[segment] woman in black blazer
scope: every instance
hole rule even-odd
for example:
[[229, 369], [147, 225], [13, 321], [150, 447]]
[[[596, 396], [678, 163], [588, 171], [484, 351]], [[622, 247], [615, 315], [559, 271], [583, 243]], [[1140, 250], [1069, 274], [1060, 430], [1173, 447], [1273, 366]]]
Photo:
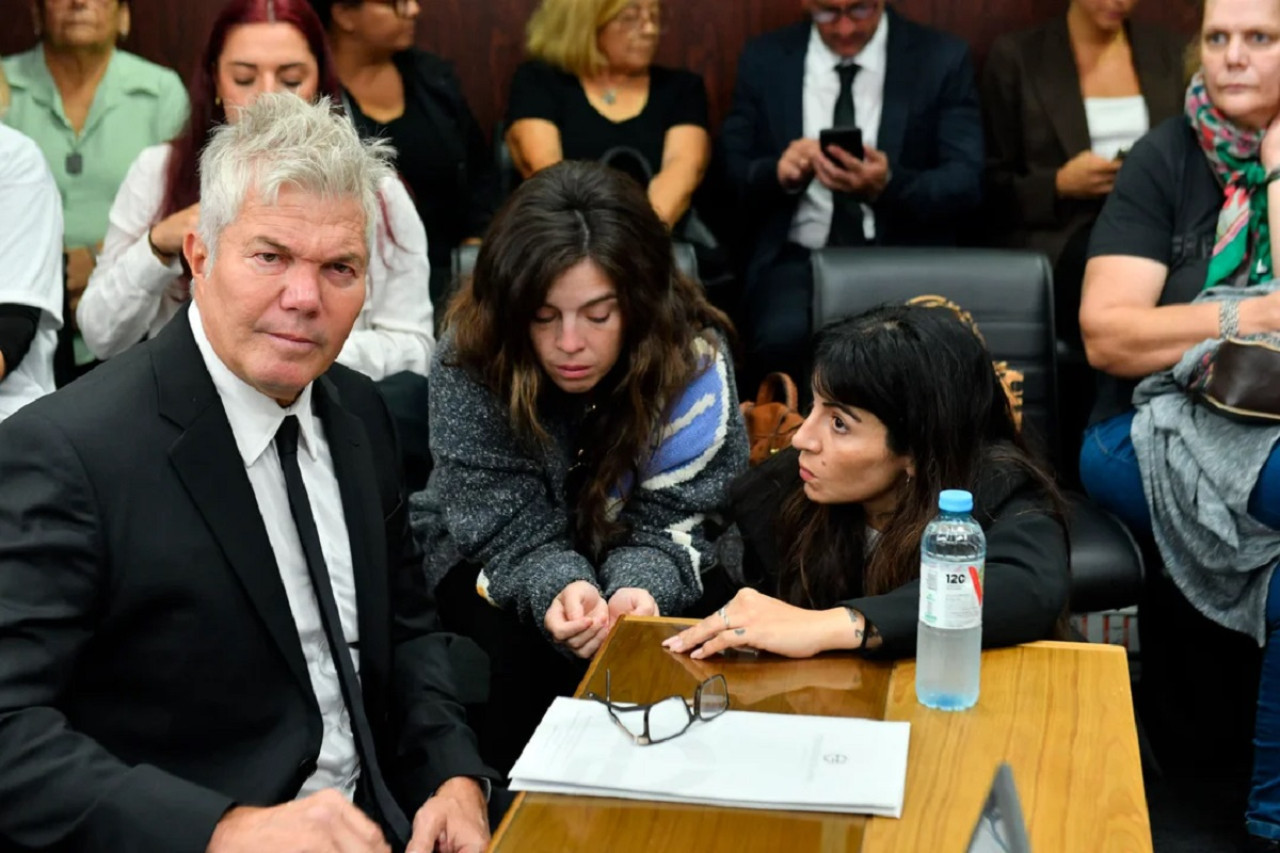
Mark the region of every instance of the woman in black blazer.
[[363, 136], [387, 137], [397, 151], [397, 168], [410, 190], [426, 230], [431, 271], [430, 292], [438, 321], [442, 316], [450, 286], [452, 250], [464, 242], [480, 239], [498, 203], [497, 175], [492, 154], [474, 118], [450, 64], [430, 53], [414, 48], [414, 22], [420, 9], [416, 0], [365, 3], [360, 0], [310, 0], [327, 28], [336, 68], [344, 88], [344, 105]]
[[[1000, 36], [993, 45], [984, 70], [981, 90], [987, 134], [987, 193], [1002, 244], [1043, 251], [1056, 264], [1071, 236], [1093, 225], [1129, 146], [1149, 128], [1181, 111], [1185, 87], [1183, 54], [1188, 41], [1162, 30], [1126, 20], [1137, 0], [1125, 0], [1117, 7], [1115, 0], [1072, 0], [1066, 14], [1028, 31]], [[1082, 260], [1087, 232], [1079, 247]]]
[[986, 646], [1012, 645], [1061, 635], [1069, 587], [1068, 549], [1060, 499], [1048, 473], [1030, 456], [1014, 422], [1008, 398], [981, 340], [948, 309], [918, 306], [885, 306], [826, 328], [818, 335], [813, 358], [814, 408], [793, 438], [791, 447], [741, 476], [730, 489], [731, 515], [742, 534], [745, 588], [716, 613], [663, 643], [667, 649], [701, 658], [740, 645], [794, 658], [840, 648], [889, 658], [915, 655], [920, 593], [921, 541], [926, 524], [937, 514], [942, 489], [966, 489], [974, 495], [974, 515], [987, 535], [982, 643]]

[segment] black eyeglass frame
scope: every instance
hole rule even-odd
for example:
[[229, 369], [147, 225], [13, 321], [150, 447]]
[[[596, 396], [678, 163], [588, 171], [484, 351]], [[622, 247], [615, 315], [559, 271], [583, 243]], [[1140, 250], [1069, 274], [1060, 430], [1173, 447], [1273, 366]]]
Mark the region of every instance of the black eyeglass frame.
[[[722, 674], [716, 674], [706, 679], [698, 685], [691, 700], [678, 694], [673, 694], [650, 703], [616, 703], [611, 700], [611, 670], [606, 670], [605, 696], [602, 697], [594, 692], [587, 693], [584, 697], [604, 704], [614, 724], [637, 745], [646, 746], [668, 742], [686, 733], [695, 721], [710, 722], [729, 709], [730, 701], [727, 682]], [[686, 723], [679, 731], [669, 736], [655, 739], [650, 736], [650, 713], [653, 708], [672, 699], [679, 699], [688, 716]], [[709, 716], [704, 716], [702, 705], [703, 692], [710, 686], [718, 684], [724, 700], [724, 706]], [[643, 734], [637, 735], [624, 724], [618, 714], [632, 712], [643, 711]]]

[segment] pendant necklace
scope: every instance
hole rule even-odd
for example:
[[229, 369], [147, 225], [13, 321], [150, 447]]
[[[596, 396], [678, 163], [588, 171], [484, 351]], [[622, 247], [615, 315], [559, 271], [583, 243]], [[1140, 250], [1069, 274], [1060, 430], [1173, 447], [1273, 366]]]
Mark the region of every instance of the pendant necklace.
[[605, 104], [611, 106], [615, 105], [617, 101], [617, 91], [616, 87], [609, 87], [604, 89], [601, 97]]

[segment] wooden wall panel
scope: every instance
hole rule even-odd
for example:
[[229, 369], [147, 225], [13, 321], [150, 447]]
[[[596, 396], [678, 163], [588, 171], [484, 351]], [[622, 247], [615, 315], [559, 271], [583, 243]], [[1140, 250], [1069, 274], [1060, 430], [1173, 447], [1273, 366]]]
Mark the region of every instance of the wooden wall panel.
[[[521, 55], [524, 24], [538, 0], [422, 0], [424, 8], [418, 24], [418, 43], [454, 62], [477, 117], [486, 129], [501, 117], [507, 86]], [[743, 44], [753, 36], [800, 19], [803, 0], [667, 0], [663, 11], [668, 23], [659, 56], [660, 63], [686, 66], [703, 74], [711, 97], [713, 119], [718, 123], [729, 103], [738, 55]], [[171, 66], [188, 77], [220, 4], [218, 0], [133, 0], [133, 32], [124, 47], [147, 58]], [[1061, 11], [1066, 0], [895, 0], [899, 11], [911, 18], [954, 32], [969, 41], [980, 61], [998, 33], [1031, 26]], [[1199, 0], [1141, 0], [1135, 14], [1139, 18], [1191, 34], [1197, 22]], [[34, 41], [27, 0], [0, 0], [0, 55], [27, 48]]]

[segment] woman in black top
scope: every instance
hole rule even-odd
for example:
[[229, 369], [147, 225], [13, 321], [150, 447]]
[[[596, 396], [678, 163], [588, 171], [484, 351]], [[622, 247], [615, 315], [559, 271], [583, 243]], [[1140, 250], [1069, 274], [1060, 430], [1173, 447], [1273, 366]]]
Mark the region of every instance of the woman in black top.
[[[1155, 535], [1164, 567], [1154, 582], [1176, 585], [1142, 616], [1145, 649], [1157, 648], [1169, 663], [1155, 659], [1143, 676], [1153, 709], [1184, 701], [1187, 671], [1197, 671], [1201, 651], [1205, 666], [1215, 666], [1229, 647], [1191, 612], [1250, 637], [1263, 647], [1253, 741], [1254, 769], [1245, 818], [1253, 850], [1280, 850], [1280, 577], [1274, 557], [1280, 522], [1280, 451], [1269, 426], [1236, 424], [1197, 404], [1181, 384], [1165, 397], [1181, 407], [1134, 406], [1134, 392], [1141, 379], [1182, 368], [1203, 355], [1198, 349], [1206, 340], [1280, 336], [1280, 292], [1274, 289], [1280, 240], [1280, 0], [1206, 0], [1199, 39], [1200, 67], [1187, 88], [1184, 115], [1165, 121], [1134, 146], [1094, 227], [1080, 310], [1080, 324], [1090, 364], [1101, 372], [1098, 400], [1080, 453], [1080, 477], [1089, 495], [1140, 534]], [[1184, 704], [1189, 737], [1234, 717], [1235, 707], [1209, 721]], [[1185, 751], [1185, 738], [1174, 732], [1176, 750]], [[1221, 701], [1203, 706], [1211, 714], [1224, 707]]]
[[[987, 194], [997, 215], [1003, 243], [1044, 252], [1055, 263], [1071, 237], [1092, 224], [1113, 184], [1124, 155], [1148, 129], [1181, 112], [1184, 87], [1184, 56], [1187, 40], [1161, 29], [1128, 19], [1137, 0], [1070, 0], [1064, 13], [1030, 30], [1002, 35], [994, 43], [984, 68], [982, 94], [987, 133]], [[1073, 319], [1078, 309], [1078, 277], [1075, 303], [1068, 307]]]
[[658, 0], [543, 0], [528, 26], [527, 52], [531, 59], [519, 67], [511, 86], [507, 117], [507, 143], [523, 178], [564, 159], [602, 160], [640, 180], [660, 218], [671, 228], [681, 221], [705, 172], [710, 157], [706, 88], [698, 74], [652, 65], [661, 28], [661, 12]]
[[497, 178], [490, 150], [468, 106], [451, 66], [439, 57], [414, 48], [414, 24], [420, 5], [414, 0], [310, 0], [328, 29], [336, 69], [343, 85], [346, 108], [363, 135], [389, 138], [397, 152], [397, 167], [410, 190], [427, 233], [431, 267], [430, 290], [437, 318], [442, 317], [450, 283], [452, 250], [464, 242], [480, 239], [497, 205]]
[[885, 306], [827, 328], [818, 337], [814, 353], [813, 409], [793, 439], [793, 447], [744, 475], [731, 489], [732, 513], [744, 539], [744, 573], [749, 585], [717, 613], [663, 643], [668, 649], [701, 658], [740, 645], [792, 657], [807, 657], [826, 650], [853, 649], [889, 657], [915, 654], [919, 598], [920, 546], [924, 528], [937, 512], [938, 493], [945, 488], [964, 488], [974, 493], [974, 515], [986, 532], [983, 645], [998, 646], [1044, 639], [1058, 633], [1069, 589], [1068, 549], [1057, 493], [1048, 474], [1031, 459], [1015, 426], [1008, 399], [981, 341], [950, 310], [917, 306]]

